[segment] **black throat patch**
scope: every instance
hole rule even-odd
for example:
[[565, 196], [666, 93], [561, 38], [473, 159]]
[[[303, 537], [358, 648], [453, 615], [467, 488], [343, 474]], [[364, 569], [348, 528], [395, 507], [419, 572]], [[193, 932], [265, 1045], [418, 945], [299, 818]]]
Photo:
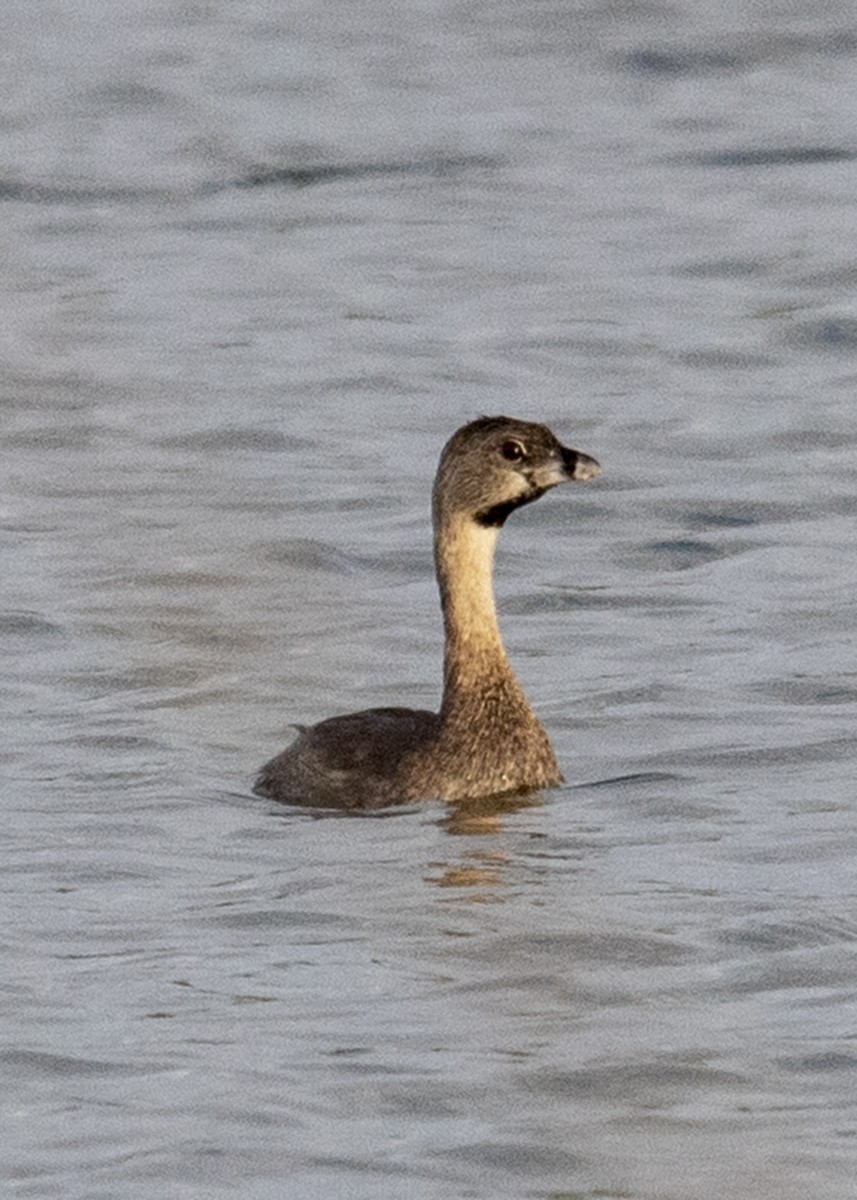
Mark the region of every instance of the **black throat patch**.
[[473, 513], [475, 522], [485, 528], [498, 528], [502, 527], [509, 515], [518, 508], [537, 499], [544, 493], [544, 489], [535, 489], [531, 492], [511, 500], [504, 501]]

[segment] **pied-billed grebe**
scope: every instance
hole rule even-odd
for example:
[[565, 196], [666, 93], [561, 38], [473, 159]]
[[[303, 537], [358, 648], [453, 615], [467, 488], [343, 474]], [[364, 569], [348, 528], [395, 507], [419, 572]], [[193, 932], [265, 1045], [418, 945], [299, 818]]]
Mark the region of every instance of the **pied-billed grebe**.
[[493, 589], [493, 557], [499, 531], [509, 514], [564, 481], [594, 479], [601, 469], [594, 458], [563, 446], [546, 426], [503, 417], [483, 417], [458, 429], [442, 452], [433, 492], [434, 554], [445, 628], [444, 687], [440, 713], [400, 708], [378, 708], [335, 717], [301, 729], [295, 742], [261, 769], [254, 791], [284, 803], [366, 810], [423, 799], [455, 800], [553, 786], [563, 781], [549, 738], [530, 707], [506, 657], [497, 622]]

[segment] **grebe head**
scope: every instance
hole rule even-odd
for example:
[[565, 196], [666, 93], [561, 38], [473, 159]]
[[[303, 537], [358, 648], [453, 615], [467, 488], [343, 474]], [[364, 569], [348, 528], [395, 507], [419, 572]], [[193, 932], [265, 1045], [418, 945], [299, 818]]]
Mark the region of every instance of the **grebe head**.
[[601, 468], [595, 459], [582, 452], [563, 446], [547, 426], [501, 416], [480, 418], [462, 427], [448, 441], [442, 453], [434, 493], [436, 519], [466, 516], [485, 528], [499, 528], [516, 508], [533, 501], [558, 484], [574, 480], [587, 481], [596, 478]]

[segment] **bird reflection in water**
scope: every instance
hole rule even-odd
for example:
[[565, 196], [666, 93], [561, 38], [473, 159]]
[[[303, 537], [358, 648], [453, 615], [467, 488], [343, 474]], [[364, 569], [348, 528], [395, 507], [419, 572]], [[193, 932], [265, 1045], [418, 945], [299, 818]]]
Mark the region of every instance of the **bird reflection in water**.
[[[432, 873], [426, 875], [426, 880], [442, 888], [470, 889], [463, 899], [481, 902], [497, 901], [503, 898], [496, 892], [505, 882], [504, 876], [506, 869], [514, 860], [509, 850], [497, 849], [467, 850], [457, 863], [435, 862], [429, 865]], [[472, 798], [448, 804], [438, 824], [450, 834], [460, 836], [481, 836], [496, 835], [504, 831], [507, 817], [528, 808], [542, 807], [544, 803], [538, 791], [515, 795], [507, 794]]]

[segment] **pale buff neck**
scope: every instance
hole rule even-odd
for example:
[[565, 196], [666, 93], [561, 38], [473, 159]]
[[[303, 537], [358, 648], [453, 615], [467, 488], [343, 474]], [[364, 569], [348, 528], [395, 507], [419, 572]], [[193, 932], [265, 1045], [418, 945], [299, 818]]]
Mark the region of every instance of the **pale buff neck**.
[[493, 565], [498, 529], [482, 527], [468, 515], [455, 514], [449, 517], [441, 514], [435, 527], [435, 560], [445, 627], [444, 688], [443, 712], [447, 713], [468, 703], [468, 698], [482, 693], [487, 683], [501, 687], [510, 697], [527, 704], [507, 659], [498, 626], [493, 587]]

